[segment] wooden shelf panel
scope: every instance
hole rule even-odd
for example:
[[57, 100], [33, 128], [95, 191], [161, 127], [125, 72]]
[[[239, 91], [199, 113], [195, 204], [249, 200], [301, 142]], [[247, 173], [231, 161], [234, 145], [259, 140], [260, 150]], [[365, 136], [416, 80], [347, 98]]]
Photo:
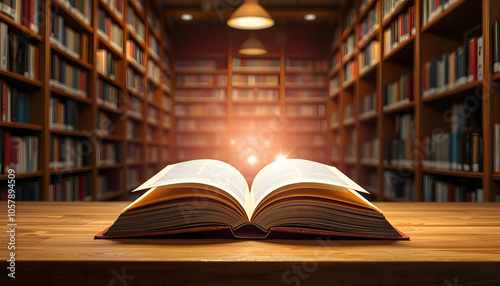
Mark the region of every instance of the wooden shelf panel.
[[483, 177], [483, 173], [481, 172], [468, 172], [456, 171], [442, 170], [438, 170], [426, 168], [422, 168], [422, 173], [441, 175], [451, 176], [462, 177], [473, 178], [477, 178], [479, 179]]
[[76, 173], [90, 172], [92, 171], [92, 167], [80, 167], [78, 168], [64, 169], [50, 170], [50, 175], [64, 175]]
[[4, 23], [8, 24], [8, 30], [14, 32], [18, 35], [20, 35], [29, 40], [37, 42], [42, 42], [43, 40], [42, 36], [34, 32], [30, 29], [16, 22], [0, 12], [0, 21], [4, 22]]
[[36, 124], [27, 124], [23, 123], [11, 122], [0, 121], [0, 126], [2, 127], [15, 129], [19, 129], [36, 131], [40, 131], [44, 128], [40, 125]]
[[[18, 179], [22, 179], [37, 178], [42, 176], [44, 172], [40, 171], [36, 171], [38, 172], [22, 173], [15, 173], [15, 178]], [[10, 174], [0, 174], [0, 180], [7, 180], [9, 175]]]
[[8, 78], [8, 80], [16, 84], [17, 85], [22, 85], [26, 84], [33, 87], [42, 87], [42, 82], [38, 80], [32, 80], [27, 78], [22, 75], [8, 71], [2, 70], [0, 70], [0, 77], [4, 77]]
[[[95, 30], [90, 26], [79, 18], [75, 16], [74, 15], [66, 6], [62, 4], [57, 0], [52, 0], [52, 3], [56, 3], [58, 11], [58, 13], [63, 15], [66, 24], [67, 23], [68, 23], [79, 32], [84, 32], [91, 33]], [[47, 19], [51, 19], [48, 16]]]
[[425, 97], [422, 98], [422, 102], [426, 103], [435, 102], [442, 102], [440, 101], [450, 98], [448, 97], [453, 97], [452, 99], [453, 101], [457, 101], [458, 99], [468, 95], [475, 94], [471, 91], [476, 88], [478, 88], [484, 83], [481, 81], [476, 81], [447, 91], [437, 94], [431, 96]]

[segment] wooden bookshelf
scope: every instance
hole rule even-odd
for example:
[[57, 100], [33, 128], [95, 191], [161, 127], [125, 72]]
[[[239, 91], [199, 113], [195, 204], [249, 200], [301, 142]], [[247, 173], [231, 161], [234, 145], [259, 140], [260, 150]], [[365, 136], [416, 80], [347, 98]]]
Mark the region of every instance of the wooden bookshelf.
[[[401, 1], [399, 5], [384, 18], [383, 9], [379, 9], [380, 25], [357, 44], [355, 51], [350, 57], [360, 56], [360, 52], [369, 42], [376, 40], [380, 41], [380, 63], [376, 63], [347, 85], [340, 84], [340, 90], [335, 92], [330, 88], [328, 115], [337, 114], [338, 119], [337, 123], [329, 124], [329, 134], [328, 146], [330, 163], [339, 167], [372, 193], [378, 200], [399, 201], [408, 199], [395, 198], [383, 193], [388, 183], [385, 173], [392, 172], [405, 179], [411, 179], [414, 191], [414, 201], [424, 201], [425, 176], [430, 175], [451, 182], [466, 181], [476, 185], [484, 190], [484, 201], [494, 201], [500, 194], [500, 185], [498, 181], [498, 174], [493, 172], [493, 123], [500, 123], [500, 117], [493, 111], [499, 108], [498, 91], [494, 86], [499, 79], [499, 74], [492, 74], [491, 59], [491, 28], [494, 22], [500, 20], [497, 2], [489, 0], [476, 1], [460, 0], [453, 3], [423, 26], [423, 0], [413, 1]], [[460, 104], [469, 100], [477, 100], [481, 116], [480, 124], [483, 140], [483, 164], [481, 172], [471, 172], [455, 170], [431, 169], [423, 166], [422, 144], [427, 136], [439, 128], [449, 133], [450, 125], [443, 118], [454, 104]], [[483, 79], [471, 82], [424, 97], [422, 87], [423, 64], [434, 58], [453, 51], [463, 42], [464, 32], [477, 25], [481, 25], [484, 52], [483, 65]], [[393, 130], [397, 119], [406, 114], [412, 114], [415, 126], [413, 144], [409, 161], [399, 165], [384, 164], [384, 141], [395, 137]], [[414, 5], [414, 33], [409, 33], [408, 37], [392, 47], [389, 53], [384, 54], [384, 31], [390, 27], [392, 21], [397, 21], [401, 14]], [[409, 72], [413, 72], [413, 99], [384, 108], [384, 87], [390, 84]], [[377, 103], [375, 112], [365, 116], [358, 116], [347, 122], [343, 122], [345, 107], [353, 102], [359, 105], [362, 97], [373, 92], [377, 93]], [[362, 156], [363, 141], [374, 139], [369, 130], [378, 130], [378, 155], [376, 164]], [[360, 25], [370, 9], [377, 5], [383, 5], [383, 0], [370, 1], [363, 11], [358, 10], [355, 25]], [[333, 43], [328, 57], [330, 62], [348, 34], [359, 29], [350, 27], [342, 33], [338, 43]], [[358, 130], [356, 153], [354, 158], [346, 153], [353, 128]], [[341, 68], [330, 66], [329, 80], [338, 76], [343, 83], [346, 61], [342, 60]], [[330, 36], [337, 30], [342, 29], [343, 22], [342, 15], [332, 26]], [[375, 186], [366, 185], [365, 179], [375, 173]], [[353, 4], [349, 2], [340, 10], [348, 11]], [[467, 21], [462, 21], [463, 17], [467, 17]]]

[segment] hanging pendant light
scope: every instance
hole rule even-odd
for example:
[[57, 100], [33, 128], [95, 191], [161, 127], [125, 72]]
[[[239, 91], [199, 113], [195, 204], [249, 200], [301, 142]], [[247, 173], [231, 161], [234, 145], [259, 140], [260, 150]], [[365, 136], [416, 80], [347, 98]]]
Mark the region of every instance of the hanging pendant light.
[[274, 26], [274, 21], [267, 11], [260, 5], [259, 6], [258, 0], [246, 0], [243, 4], [234, 11], [227, 23], [231, 27], [238, 29], [249, 30], [255, 30], [268, 28]]
[[255, 35], [255, 32], [252, 31], [248, 39], [244, 41], [239, 50], [240, 55], [241, 54], [248, 55], [262, 55], [267, 54], [267, 51], [265, 47], [261, 41], [259, 41]]

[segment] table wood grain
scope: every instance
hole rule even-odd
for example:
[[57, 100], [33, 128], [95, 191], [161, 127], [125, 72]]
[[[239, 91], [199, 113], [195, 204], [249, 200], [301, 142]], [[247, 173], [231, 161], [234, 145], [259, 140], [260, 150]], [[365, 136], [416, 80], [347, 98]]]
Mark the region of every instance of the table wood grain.
[[[16, 282], [20, 285], [108, 285], [155, 285], [196, 284], [219, 285], [225, 284], [294, 285], [362, 285], [500, 285], [500, 203], [377, 203], [392, 224], [410, 237], [410, 241], [364, 240], [340, 240], [325, 238], [302, 240], [179, 239], [137, 239], [95, 240], [93, 236], [113, 223], [127, 202], [18, 202], [16, 209]], [[3, 260], [8, 259], [7, 208], [5, 203], [1, 204], [0, 224], [4, 230], [0, 235], [0, 253]], [[4, 272], [0, 281], [14, 282]]]

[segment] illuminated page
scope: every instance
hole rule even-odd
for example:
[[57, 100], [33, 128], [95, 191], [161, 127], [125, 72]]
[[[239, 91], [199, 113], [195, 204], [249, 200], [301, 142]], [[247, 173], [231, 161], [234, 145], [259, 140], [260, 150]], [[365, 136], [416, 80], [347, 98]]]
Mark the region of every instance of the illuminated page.
[[247, 182], [241, 173], [231, 165], [217, 160], [205, 159], [203, 160], [195, 160], [169, 165], [134, 190], [135, 191], [162, 186], [177, 186], [197, 184], [211, 186], [226, 192], [237, 200], [246, 211], [249, 205], [249, 190]]
[[312, 161], [300, 159], [285, 159], [273, 162], [262, 169], [256, 176], [253, 182], [251, 190], [251, 214], [258, 203], [273, 191], [283, 187], [298, 184], [304, 185], [304, 183], [311, 184], [310, 187], [325, 185], [333, 185], [367, 193], [369, 193], [334, 167]]

